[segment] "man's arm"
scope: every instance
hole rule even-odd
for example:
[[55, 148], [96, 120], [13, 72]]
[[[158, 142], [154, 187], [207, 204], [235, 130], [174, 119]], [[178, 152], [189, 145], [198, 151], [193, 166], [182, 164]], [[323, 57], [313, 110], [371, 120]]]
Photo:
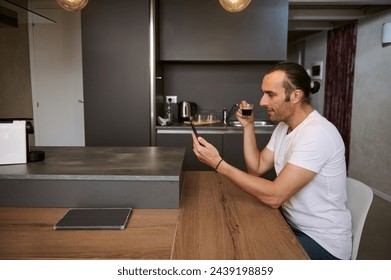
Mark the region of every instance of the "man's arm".
[[273, 168], [274, 164], [274, 153], [265, 147], [262, 151], [259, 151], [256, 141], [255, 128], [253, 124], [243, 128], [243, 145], [244, 157], [248, 173], [254, 175], [261, 175]]
[[266, 179], [246, 173], [234, 167], [223, 161], [219, 166], [218, 172], [227, 177], [234, 184], [272, 208], [279, 208], [284, 202], [288, 200], [311, 181], [315, 177], [316, 173], [307, 169], [288, 163], [273, 182]]
[[244, 157], [248, 173], [254, 175], [261, 175], [273, 168], [274, 162], [274, 153], [265, 147], [261, 152], [258, 148], [256, 141], [254, 121], [254, 115], [248, 116], [243, 116], [241, 111], [242, 107], [247, 103], [244, 99], [239, 106], [239, 110], [236, 112], [236, 116], [239, 121], [242, 125], [243, 129], [243, 147]]
[[217, 149], [203, 138], [199, 137], [197, 142], [196, 136], [192, 132], [193, 142], [193, 150], [200, 161], [214, 168], [218, 165], [217, 171], [226, 177], [237, 186], [266, 204], [273, 208], [277, 208], [310, 182], [315, 177], [316, 173], [307, 169], [288, 163], [282, 170], [274, 181], [267, 180], [263, 178], [249, 174], [221, 160], [222, 159]]

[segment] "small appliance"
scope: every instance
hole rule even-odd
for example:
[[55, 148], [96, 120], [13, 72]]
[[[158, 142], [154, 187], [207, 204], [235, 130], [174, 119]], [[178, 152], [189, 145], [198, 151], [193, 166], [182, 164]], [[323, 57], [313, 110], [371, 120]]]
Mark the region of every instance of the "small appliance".
[[26, 120], [12, 120], [2, 119], [0, 122], [0, 164], [19, 164], [27, 162], [27, 156], [26, 133]]
[[34, 129], [30, 119], [0, 119], [0, 165], [11, 164], [21, 164], [26, 163], [32, 161], [40, 161], [44, 159], [45, 155], [43, 151], [29, 151], [29, 146], [28, 135], [34, 133]]
[[188, 121], [192, 117], [194, 118], [197, 113], [197, 110], [198, 108], [196, 103], [188, 101], [180, 101], [179, 104], [178, 108], [179, 110], [178, 117], [179, 121]]

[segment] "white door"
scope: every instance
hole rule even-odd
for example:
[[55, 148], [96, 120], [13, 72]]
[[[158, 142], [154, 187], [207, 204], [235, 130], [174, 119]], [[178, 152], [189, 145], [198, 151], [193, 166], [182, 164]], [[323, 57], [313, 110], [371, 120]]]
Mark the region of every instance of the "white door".
[[32, 1], [31, 8], [35, 11], [55, 21], [57, 23], [42, 23], [42, 19], [35, 15], [31, 15], [30, 36], [30, 53], [33, 99], [35, 135], [35, 145], [40, 146], [85, 146], [84, 129], [84, 114], [81, 45], [81, 21], [80, 12], [68, 12], [58, 7], [56, 1], [49, 1], [49, 6], [42, 5], [42, 1]]

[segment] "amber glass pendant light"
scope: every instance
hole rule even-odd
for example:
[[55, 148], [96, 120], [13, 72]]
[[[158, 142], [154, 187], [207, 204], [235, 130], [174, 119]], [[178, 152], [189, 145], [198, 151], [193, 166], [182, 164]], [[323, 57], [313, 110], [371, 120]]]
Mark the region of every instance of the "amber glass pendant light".
[[222, 7], [226, 10], [230, 12], [239, 12], [243, 10], [250, 4], [251, 0], [219, 0], [220, 3]]
[[58, 4], [64, 9], [68, 11], [77, 11], [83, 9], [87, 4], [89, 0], [57, 0]]

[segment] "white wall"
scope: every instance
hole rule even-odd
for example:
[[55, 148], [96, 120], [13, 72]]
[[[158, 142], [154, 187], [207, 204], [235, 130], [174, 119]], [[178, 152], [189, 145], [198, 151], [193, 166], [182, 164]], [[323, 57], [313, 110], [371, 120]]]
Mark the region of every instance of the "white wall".
[[323, 68], [322, 79], [317, 80], [321, 83], [321, 87], [317, 94], [311, 96], [311, 104], [319, 113], [323, 115], [325, 80], [326, 59], [327, 51], [327, 30], [307, 37], [303, 40], [293, 43], [288, 46], [287, 60], [290, 61], [296, 62], [302, 65], [305, 69], [309, 69], [314, 62], [323, 61]]
[[323, 70], [322, 79], [318, 80], [321, 84], [320, 90], [316, 94], [311, 96], [312, 100], [311, 101], [312, 106], [321, 114], [323, 115], [324, 98], [325, 88], [325, 70], [326, 66], [327, 44], [327, 31], [310, 36], [305, 39], [305, 46], [306, 46], [304, 58], [304, 68], [309, 69], [312, 65], [312, 64], [319, 61], [323, 61]]
[[391, 182], [390, 178], [391, 164], [391, 52], [391, 46], [383, 47], [381, 43], [382, 24], [386, 22], [391, 22], [391, 9], [379, 14], [360, 20], [358, 24], [354, 90], [353, 98], [350, 159], [349, 176], [357, 179], [371, 186], [377, 190], [380, 195], [389, 200], [391, 197]]
[[30, 51], [31, 77], [35, 132], [35, 145], [40, 146], [85, 146], [84, 129], [84, 116], [82, 62], [81, 19], [80, 11], [76, 12], [69, 12], [62, 9], [54, 0], [29, 0], [30, 8], [40, 14], [52, 19], [56, 23], [41, 23], [42, 18], [31, 14], [30, 21], [35, 24], [30, 24]]
[[[350, 155], [348, 175], [371, 186], [377, 194], [391, 202], [391, 182], [389, 174], [391, 170], [391, 117], [391, 46], [381, 46], [382, 23], [391, 22], [391, 9], [368, 17], [358, 21], [356, 58], [355, 65], [355, 76], [353, 98]], [[303, 60], [305, 68], [309, 68], [314, 61], [322, 60], [326, 68], [327, 42], [327, 32], [322, 32], [305, 38], [305, 45], [304, 49], [299, 45], [290, 46], [289, 58], [297, 59], [299, 50], [304, 56]], [[324, 78], [321, 82], [321, 90], [312, 98], [312, 104], [323, 115], [324, 93]]]

